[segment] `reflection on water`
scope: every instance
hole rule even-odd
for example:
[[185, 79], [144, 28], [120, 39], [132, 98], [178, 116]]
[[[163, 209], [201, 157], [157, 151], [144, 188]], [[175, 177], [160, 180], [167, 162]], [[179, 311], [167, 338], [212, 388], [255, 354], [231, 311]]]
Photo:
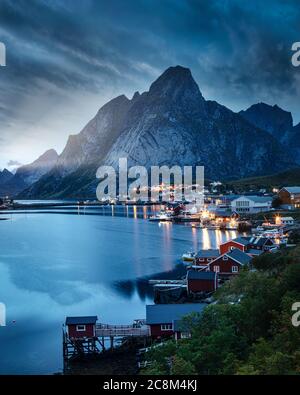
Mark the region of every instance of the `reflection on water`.
[[179, 278], [185, 270], [180, 258], [183, 252], [203, 248], [215, 248], [220, 242], [235, 236], [235, 232], [223, 232], [197, 228], [192, 228], [187, 224], [178, 225], [170, 223], [152, 223], [143, 219], [151, 215], [151, 208], [138, 206], [77, 207], [68, 208], [41, 210], [37, 213], [26, 212], [12, 213], [10, 221], [0, 221], [0, 301], [7, 305], [7, 327], [0, 327], [0, 373], [51, 373], [62, 369], [61, 325], [67, 315], [98, 315], [101, 322], [116, 324], [127, 324], [138, 318], [145, 318], [145, 303], [152, 303], [152, 290], [148, 285], [148, 278]]
[[202, 248], [205, 249], [209, 249], [211, 248], [211, 244], [210, 233], [212, 232], [207, 229], [205, 227], [202, 232]]

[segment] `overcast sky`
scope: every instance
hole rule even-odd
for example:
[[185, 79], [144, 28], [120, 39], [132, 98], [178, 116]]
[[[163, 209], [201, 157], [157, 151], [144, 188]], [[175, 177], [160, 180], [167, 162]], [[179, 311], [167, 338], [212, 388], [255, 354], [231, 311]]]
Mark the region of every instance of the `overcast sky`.
[[236, 111], [246, 108], [254, 103], [262, 101], [280, 106], [292, 112], [295, 124], [300, 122], [300, 69], [291, 65], [291, 47], [293, 42], [300, 41], [300, 9], [298, 0], [281, 1], [277, 0], [229, 0], [64, 0], [0, 0], [0, 41], [6, 44], [7, 67], [0, 67], [0, 168], [31, 162], [48, 148], [55, 148], [60, 154], [69, 134], [78, 132], [106, 101], [124, 92], [130, 98], [136, 90], [143, 91], [148, 90], [149, 84], [161, 74], [167, 67], [179, 64], [190, 68], [205, 98], [217, 101]]

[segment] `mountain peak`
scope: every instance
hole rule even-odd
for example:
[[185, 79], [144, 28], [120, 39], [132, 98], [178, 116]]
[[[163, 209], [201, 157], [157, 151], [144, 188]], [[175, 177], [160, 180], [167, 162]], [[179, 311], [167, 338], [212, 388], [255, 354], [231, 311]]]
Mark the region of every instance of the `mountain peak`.
[[246, 110], [240, 112], [240, 115], [248, 121], [257, 127], [266, 131], [273, 135], [276, 139], [282, 142], [288, 137], [288, 133], [292, 130], [293, 126], [293, 121], [292, 114], [289, 112], [284, 110], [277, 105], [271, 105], [261, 102], [251, 106]]
[[191, 71], [187, 68], [177, 65], [179, 66], [170, 67], [164, 71], [160, 77], [155, 81], [154, 81], [150, 87], [149, 93], [151, 96], [162, 97], [167, 97], [170, 99], [184, 101], [193, 98], [198, 99], [202, 101], [204, 100], [197, 84], [193, 78]]

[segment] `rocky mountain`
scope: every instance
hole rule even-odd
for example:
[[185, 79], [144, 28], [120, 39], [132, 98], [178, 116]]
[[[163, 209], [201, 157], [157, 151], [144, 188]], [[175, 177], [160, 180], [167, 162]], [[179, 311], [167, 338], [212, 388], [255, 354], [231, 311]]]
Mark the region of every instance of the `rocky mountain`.
[[16, 172], [16, 176], [22, 179], [26, 185], [30, 185], [34, 183], [39, 180], [42, 176], [50, 171], [58, 160], [58, 153], [53, 149], [48, 150], [37, 159], [30, 164], [19, 167]]
[[5, 168], [3, 171], [0, 171], [0, 186], [4, 184], [10, 180], [14, 175], [10, 171]]
[[79, 134], [70, 136], [66, 146], [53, 168], [38, 181], [22, 192], [21, 196], [26, 198], [59, 197], [94, 197], [97, 183], [95, 176], [97, 168], [103, 164], [117, 166], [119, 158], [127, 156], [129, 165], [142, 165], [148, 168], [153, 165], [205, 165], [205, 176], [214, 179], [232, 179], [255, 175], [270, 174], [295, 166], [277, 139], [268, 132], [252, 124], [242, 116], [215, 102], [204, 99], [189, 69], [179, 66], [168, 68], [151, 86], [148, 92], [136, 93], [130, 101], [124, 96], [119, 96], [102, 107], [96, 115]]
[[268, 132], [280, 142], [283, 144], [284, 148], [288, 150], [292, 158], [300, 165], [300, 124], [293, 126], [293, 121], [292, 114], [282, 109], [276, 105], [272, 106], [264, 103], [259, 103], [253, 105], [246, 110], [240, 112], [240, 115], [253, 125]]
[[241, 116], [257, 127], [267, 131], [275, 137], [278, 141], [284, 142], [288, 139], [288, 135], [293, 127], [293, 122], [292, 113], [285, 111], [276, 105], [272, 106], [265, 103], [259, 103], [253, 105], [246, 110], [239, 112]]
[[[53, 167], [57, 161], [58, 155], [56, 151], [52, 149], [50, 149], [33, 162], [30, 164], [19, 167], [14, 175], [6, 170], [6, 182], [1, 182], [2, 178], [0, 172], [0, 195], [5, 195], [14, 196], [19, 193], [26, 188], [38, 181], [42, 176], [50, 171]], [[3, 174], [6, 169], [1, 173]]]

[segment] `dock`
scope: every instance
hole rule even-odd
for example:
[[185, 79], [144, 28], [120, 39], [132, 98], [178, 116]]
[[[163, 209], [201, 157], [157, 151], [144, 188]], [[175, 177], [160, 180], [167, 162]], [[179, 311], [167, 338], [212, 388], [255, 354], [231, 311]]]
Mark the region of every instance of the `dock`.
[[143, 340], [145, 345], [150, 336], [150, 329], [143, 319], [136, 320], [130, 325], [114, 325], [99, 323], [97, 323], [98, 317], [96, 316], [89, 316], [87, 317], [67, 317], [65, 325], [63, 325], [63, 354], [65, 362], [85, 357], [85, 356], [98, 354], [108, 349], [113, 350], [115, 346], [123, 343], [130, 338], [139, 338]]

